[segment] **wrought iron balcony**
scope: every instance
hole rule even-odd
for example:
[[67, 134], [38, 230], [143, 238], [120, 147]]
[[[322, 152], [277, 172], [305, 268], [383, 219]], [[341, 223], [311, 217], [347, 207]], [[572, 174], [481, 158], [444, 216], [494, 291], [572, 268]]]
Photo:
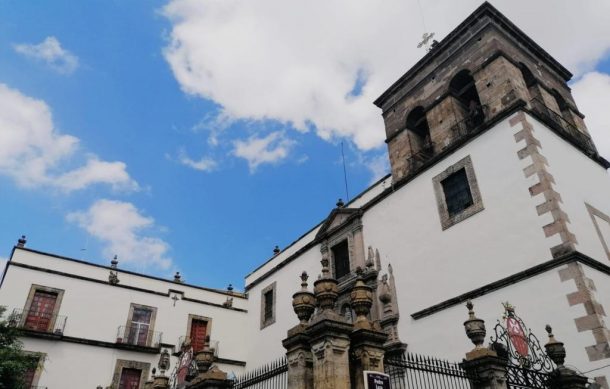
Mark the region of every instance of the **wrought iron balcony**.
[[[178, 351], [184, 351], [188, 348], [192, 346], [191, 338], [188, 336], [182, 336], [180, 337], [179, 337], [177, 345], [178, 345], [179, 349]], [[217, 340], [212, 340], [214, 341], [210, 341], [210, 348], [214, 349], [214, 355], [218, 357], [219, 345], [219, 341]], [[193, 350], [193, 352], [196, 352], [201, 350]]]
[[154, 348], [159, 348], [162, 341], [162, 332], [160, 332], [149, 330], [147, 325], [134, 325], [130, 326], [120, 326], [117, 332], [116, 343], [121, 344]]
[[50, 314], [50, 313], [33, 310], [26, 311], [15, 308], [8, 318], [9, 326], [26, 330], [31, 331], [56, 335], [61, 336], [63, 335], [67, 319], [67, 317], [62, 315]]
[[597, 151], [593, 142], [589, 135], [581, 131], [572, 123], [563, 118], [561, 114], [556, 112], [548, 107], [544, 102], [538, 99], [532, 99], [530, 102], [533, 111], [554, 124], [554, 129], [562, 135], [570, 139], [590, 154], [596, 154]]

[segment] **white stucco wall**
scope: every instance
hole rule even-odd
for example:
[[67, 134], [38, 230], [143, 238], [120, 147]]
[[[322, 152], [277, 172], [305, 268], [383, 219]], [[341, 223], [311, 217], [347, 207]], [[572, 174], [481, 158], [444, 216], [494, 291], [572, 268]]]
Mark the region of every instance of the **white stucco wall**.
[[[535, 209], [543, 200], [542, 196], [531, 197], [529, 187], [537, 183], [537, 176], [525, 177], [523, 169], [531, 163], [531, 159], [519, 160], [517, 152], [526, 145], [515, 141], [514, 135], [521, 127], [511, 127], [506, 119], [423, 173], [365, 212], [362, 218], [365, 245], [380, 249], [384, 271], [388, 263], [392, 264], [397, 285], [400, 314], [399, 330], [401, 338], [409, 344], [412, 351], [448, 356], [446, 341], [460, 338], [445, 336], [442, 327], [453, 321], [458, 324], [452, 331], [468, 342], [462, 333], [461, 323], [465, 317], [465, 308], [452, 308], [419, 321], [412, 320], [410, 314], [552, 259], [550, 248], [561, 243], [558, 236], [545, 237], [542, 227], [552, 221], [550, 214], [539, 216]], [[298, 291], [298, 274], [306, 269], [314, 280], [320, 272], [320, 252], [317, 244], [249, 290], [249, 326], [254, 350], [246, 359], [262, 363], [276, 358], [284, 352], [280, 343], [289, 328], [297, 323], [290, 302], [292, 293]], [[500, 302], [507, 299], [517, 305], [524, 305], [525, 311], [539, 327], [538, 333], [543, 337], [545, 320], [557, 319], [558, 332], [563, 329], [571, 348], [579, 348], [574, 363], [588, 364], [584, 347], [591, 344], [591, 335], [576, 333], [573, 319], [584, 314], [582, 306], [568, 307], [566, 294], [574, 291], [573, 282], [560, 283], [556, 268], [549, 273], [497, 291], [480, 299], [485, 303], [478, 309], [483, 313], [501, 312]], [[535, 127], [535, 134], [542, 143], [541, 153], [549, 158], [551, 174], [556, 178], [558, 191], [571, 199], [566, 201], [566, 211], [574, 212], [573, 203], [584, 199], [578, 188], [590, 188], [597, 194], [585, 196], [596, 204], [610, 197], [610, 188], [605, 171], [528, 115], [528, 119]], [[432, 178], [466, 156], [471, 157], [485, 209], [446, 230], [442, 230], [432, 182]], [[259, 331], [261, 290], [273, 282], [277, 282], [278, 294], [276, 324]], [[282, 253], [270, 263], [246, 277], [246, 286], [315, 238], [316, 229], [295, 243], [293, 251]], [[579, 221], [571, 223], [592, 228], [591, 219], [581, 203]], [[453, 347], [457, 359], [468, 348]], [[580, 169], [575, 170], [563, 162], [573, 159]], [[577, 248], [593, 245], [584, 239]], [[547, 309], [539, 310], [540, 304], [553, 305]], [[589, 250], [589, 255], [599, 255], [599, 251]], [[564, 154], [562, 162], [554, 162]], [[592, 171], [583, 175], [582, 170]]]
[[[65, 290], [58, 314], [67, 317], [64, 336], [112, 343], [116, 341], [118, 327], [126, 325], [131, 302], [158, 308], [153, 330], [162, 332], [162, 342], [178, 346], [179, 337], [187, 335], [188, 314], [211, 318], [211, 324], [208, 328], [212, 342], [218, 342], [218, 357], [238, 361], [246, 361], [246, 334], [242, 326], [248, 313], [200, 303], [182, 300], [174, 302], [170, 297], [65, 276], [17, 266], [10, 264], [0, 292], [0, 305], [9, 307], [8, 314], [14, 308], [23, 309], [32, 284]], [[151, 363], [151, 368], [157, 365], [159, 355], [127, 351], [91, 345], [81, 345], [59, 340], [42, 340], [30, 338], [23, 338], [26, 350], [46, 353], [48, 357], [40, 385], [51, 387], [66, 387], [66, 371], [97, 371], [83, 379], [91, 383], [81, 387], [95, 387], [100, 384], [109, 385], [117, 358]], [[167, 293], [168, 289], [183, 290], [186, 297], [220, 303], [225, 301], [225, 295], [169, 282], [149, 279], [142, 276], [119, 274], [121, 285], [155, 290]], [[17, 249], [11, 261], [52, 267], [65, 273], [73, 272], [93, 278], [107, 276], [108, 270]], [[239, 373], [245, 369], [238, 364], [220, 365], [225, 371]], [[245, 299], [237, 296], [233, 300], [236, 306], [245, 306]], [[73, 370], [81, 364], [89, 369]], [[172, 370], [177, 359], [172, 357]]]
[[604, 168], [586, 156], [554, 133], [548, 130], [535, 119], [531, 117], [527, 119], [533, 124], [536, 136], [542, 144], [541, 152], [547, 159], [549, 163], [549, 171], [554, 177], [556, 184], [555, 188], [560, 194], [563, 201], [562, 208], [568, 215], [570, 219], [569, 230], [575, 234], [578, 242], [576, 249], [585, 254], [610, 266], [610, 264], [585, 205], [585, 201], [610, 217], [610, 176]]

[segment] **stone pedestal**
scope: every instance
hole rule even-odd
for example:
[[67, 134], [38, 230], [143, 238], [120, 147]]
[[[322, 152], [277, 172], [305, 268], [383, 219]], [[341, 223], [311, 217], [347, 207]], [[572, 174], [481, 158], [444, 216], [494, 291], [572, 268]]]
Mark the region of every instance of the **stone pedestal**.
[[311, 348], [313, 357], [314, 389], [351, 389], [349, 361], [350, 335], [352, 328], [350, 324], [336, 320], [322, 318], [314, 323], [312, 323], [306, 332], [310, 339]]
[[472, 382], [472, 389], [509, 389], [506, 381], [507, 373], [507, 359], [499, 358], [494, 351], [484, 348], [479, 348], [467, 353], [467, 359], [462, 362], [461, 366], [470, 376], [477, 377], [477, 381]]
[[385, 350], [383, 345], [387, 338], [385, 333], [373, 330], [365, 329], [357, 329], [351, 333], [351, 347], [352, 361], [351, 365], [352, 389], [364, 389], [364, 371], [371, 371], [384, 372], [384, 367], [383, 363]]
[[227, 374], [214, 366], [205, 372], [200, 374], [194, 379], [191, 382], [187, 387], [189, 389], [225, 389], [232, 388], [233, 384], [233, 381], [227, 379]]
[[561, 366], [551, 373], [552, 377], [550, 385], [549, 385], [551, 389], [584, 389], [588, 387], [588, 378], [579, 374], [573, 370], [565, 367]]
[[288, 364], [288, 388], [293, 389], [313, 389], [313, 358], [310, 343], [310, 338], [305, 332], [307, 325], [300, 324], [288, 331], [288, 337], [282, 343], [287, 352], [286, 353]]
[[165, 376], [155, 376], [153, 379], [152, 388], [155, 389], [168, 389], [169, 387], [169, 378]]

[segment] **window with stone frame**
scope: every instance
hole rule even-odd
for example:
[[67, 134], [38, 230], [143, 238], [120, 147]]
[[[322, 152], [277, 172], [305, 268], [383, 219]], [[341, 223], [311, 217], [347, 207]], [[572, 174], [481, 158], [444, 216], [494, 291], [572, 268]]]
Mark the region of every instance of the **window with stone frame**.
[[56, 323], [58, 319], [58, 315], [65, 290], [40, 285], [32, 284], [23, 310], [23, 314], [19, 325], [30, 330], [41, 332], [53, 332]]
[[189, 314], [188, 318], [187, 335], [189, 339], [189, 342], [192, 348], [193, 352], [203, 351], [205, 345], [206, 337], [210, 334], [211, 330], [212, 319], [207, 317]]
[[465, 169], [462, 168], [441, 181], [442, 186], [449, 215], [453, 216], [463, 211], [473, 204], [473, 200]]
[[127, 321], [125, 328], [124, 338], [126, 343], [141, 346], [151, 346], [154, 340], [153, 332], [156, 318], [157, 308], [139, 304], [131, 303]]
[[32, 388], [37, 387], [37, 385], [43, 370], [43, 365], [45, 360], [46, 354], [25, 351], [23, 352], [29, 356], [33, 361], [33, 365], [31, 366], [25, 371], [23, 380], [24, 382], [24, 388]]
[[139, 389], [143, 387], [144, 382], [150, 373], [150, 363], [132, 360], [117, 359], [116, 362], [114, 372], [112, 378], [111, 388], [122, 389]]
[[470, 217], [484, 209], [483, 203], [472, 163], [471, 157], [467, 156], [433, 178], [433, 183], [442, 229], [444, 230]]
[[346, 275], [350, 273], [350, 264], [349, 251], [348, 240], [346, 239], [331, 247], [333, 263], [334, 275], [336, 279], [339, 279]]
[[261, 291], [261, 307], [260, 328], [262, 329], [274, 323], [275, 323], [276, 313], [276, 282], [274, 282], [266, 287]]

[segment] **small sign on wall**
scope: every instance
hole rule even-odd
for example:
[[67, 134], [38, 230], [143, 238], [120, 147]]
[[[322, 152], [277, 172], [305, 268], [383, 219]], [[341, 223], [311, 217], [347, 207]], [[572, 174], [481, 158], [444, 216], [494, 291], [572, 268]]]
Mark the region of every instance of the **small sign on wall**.
[[390, 389], [390, 379], [389, 375], [382, 373], [374, 371], [364, 371], [364, 389]]

